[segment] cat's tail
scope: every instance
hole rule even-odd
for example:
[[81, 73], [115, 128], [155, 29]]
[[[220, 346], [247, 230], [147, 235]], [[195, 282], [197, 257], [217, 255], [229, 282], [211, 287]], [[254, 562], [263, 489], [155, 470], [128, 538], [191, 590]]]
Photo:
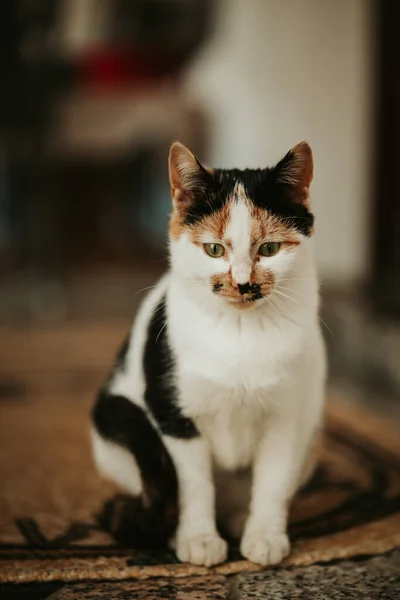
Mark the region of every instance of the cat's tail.
[[[126, 479], [126, 488], [131, 489], [134, 480], [140, 478], [140, 492], [136, 495], [120, 494], [106, 502], [98, 517], [98, 523], [101, 529], [106, 531], [121, 544], [137, 548], [159, 548], [166, 547], [176, 528], [178, 517], [178, 489], [175, 469], [171, 459], [159, 435], [148, 419], [142, 408], [122, 396], [113, 395], [104, 389], [100, 394], [92, 413], [94, 428], [94, 452], [96, 461], [101, 471], [109, 477], [121, 484], [121, 472]], [[125, 470], [121, 468], [124, 454], [127, 450], [131, 456], [127, 455]], [[131, 463], [131, 472], [126, 466]]]
[[158, 549], [166, 547], [176, 528], [177, 520], [176, 511], [169, 511], [164, 508], [147, 507], [143, 505], [142, 497], [135, 497], [121, 494], [107, 501], [98, 517], [98, 523], [101, 529], [110, 534], [116, 541], [122, 545], [140, 549]]

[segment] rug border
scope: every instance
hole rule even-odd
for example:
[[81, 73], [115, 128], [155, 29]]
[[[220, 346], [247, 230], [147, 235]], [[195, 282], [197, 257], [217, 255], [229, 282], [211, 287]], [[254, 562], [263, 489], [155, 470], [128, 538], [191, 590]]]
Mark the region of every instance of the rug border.
[[[50, 559], [15, 561], [1, 561], [0, 583], [17, 583], [63, 581], [68, 582], [86, 580], [105, 580], [146, 579], [152, 577], [184, 577], [198, 575], [231, 575], [243, 572], [259, 571], [265, 568], [245, 560], [226, 563], [212, 568], [200, 567], [184, 563], [170, 565], [126, 566], [126, 557], [99, 557], [91, 561], [85, 561], [88, 566], [82, 567], [80, 559]], [[297, 567], [330, 562], [341, 559], [347, 559], [362, 556], [373, 556], [400, 548], [400, 512], [381, 520], [349, 530], [318, 539], [295, 542], [290, 556], [281, 563], [277, 568], [292, 566]], [[383, 536], [381, 530], [383, 526], [388, 533]], [[10, 569], [4, 571], [4, 567], [10, 562]], [[342, 544], [346, 537], [346, 547]], [[362, 534], [363, 540], [358, 540]], [[59, 564], [65, 562], [65, 567]]]

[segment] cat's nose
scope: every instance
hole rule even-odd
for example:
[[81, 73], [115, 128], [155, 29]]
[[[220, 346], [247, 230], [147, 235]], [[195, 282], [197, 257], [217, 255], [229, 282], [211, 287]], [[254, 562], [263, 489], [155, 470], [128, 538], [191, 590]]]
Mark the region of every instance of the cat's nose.
[[240, 293], [241, 294], [243, 295], [249, 292], [251, 287], [249, 282], [248, 282], [244, 284], [238, 284], [238, 289]]

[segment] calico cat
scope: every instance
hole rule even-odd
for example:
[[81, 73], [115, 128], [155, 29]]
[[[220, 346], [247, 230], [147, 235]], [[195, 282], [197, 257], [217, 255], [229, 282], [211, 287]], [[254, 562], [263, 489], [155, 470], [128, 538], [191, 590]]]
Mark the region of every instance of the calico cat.
[[310, 210], [309, 189], [313, 174], [312, 151], [306, 142], [298, 144], [273, 168], [237, 170], [213, 169], [203, 166], [186, 147], [176, 141], [170, 149], [169, 170], [173, 206], [170, 224], [170, 270], [144, 299], [131, 332], [93, 409], [93, 451], [99, 470], [131, 494], [109, 506], [108, 524], [117, 539], [132, 545], [157, 544], [167, 541], [175, 547], [179, 560], [210, 567], [227, 559], [227, 544], [220, 532], [239, 539], [242, 556], [262, 565], [278, 564], [291, 550], [287, 533], [287, 513], [292, 496], [314, 470], [313, 448], [321, 426], [324, 402], [325, 354], [318, 318], [318, 288], [312, 239], [314, 219]]

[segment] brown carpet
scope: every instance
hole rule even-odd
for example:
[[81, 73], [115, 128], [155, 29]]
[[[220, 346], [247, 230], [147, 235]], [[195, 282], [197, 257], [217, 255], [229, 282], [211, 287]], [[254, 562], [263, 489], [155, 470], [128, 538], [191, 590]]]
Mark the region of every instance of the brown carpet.
[[[92, 463], [88, 435], [88, 415], [96, 388], [108, 367], [110, 359], [122, 336], [125, 324], [117, 326], [98, 328], [79, 327], [61, 331], [7, 333], [2, 336], [0, 382], [0, 582], [67, 581], [201, 575], [208, 573], [229, 574], [258, 568], [241, 558], [236, 548], [232, 548], [229, 562], [211, 570], [178, 563], [172, 552], [145, 553], [117, 546], [110, 536], [97, 525], [96, 517], [106, 502], [118, 492], [115, 487], [98, 476]], [[400, 437], [394, 426], [362, 409], [332, 401], [329, 408], [320, 469], [310, 486], [296, 499], [292, 510], [290, 532], [294, 549], [284, 565], [304, 565], [363, 555], [374, 555], [400, 546]]]

